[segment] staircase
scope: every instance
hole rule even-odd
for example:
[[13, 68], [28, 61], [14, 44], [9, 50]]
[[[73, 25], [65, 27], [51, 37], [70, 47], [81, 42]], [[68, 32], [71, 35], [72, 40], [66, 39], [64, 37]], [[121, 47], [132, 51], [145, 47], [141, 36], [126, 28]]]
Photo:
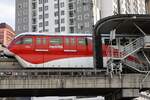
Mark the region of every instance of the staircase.
[[146, 37], [142, 37], [138, 38], [132, 42], [125, 46], [119, 51], [113, 50], [110, 52], [114, 52], [110, 54], [111, 56], [107, 63], [107, 67], [109, 71], [110, 70], [112, 71], [116, 69], [122, 70], [122, 65], [120, 63], [124, 64], [124, 65], [128, 66], [133, 69], [139, 72], [143, 72], [149, 70], [150, 70], [149, 64], [150, 66], [150, 64], [141, 62], [131, 61], [127, 59], [126, 58], [131, 55], [132, 55], [136, 52], [140, 50], [142, 48], [146, 48], [144, 47], [148, 44], [150, 44], [150, 36], [144, 36]]
[[144, 39], [145, 38], [141, 37], [137, 39], [125, 46], [120, 50], [122, 51], [117, 52], [117, 55], [114, 51], [113, 55], [114, 54], [112, 58], [112, 59], [117, 60], [122, 60], [126, 58], [130, 55], [131, 55], [136, 52], [140, 49], [144, 47]]
[[130, 61], [126, 59], [127, 60], [123, 60], [122, 63], [127, 66], [128, 66], [134, 70], [136, 70], [138, 72], [145, 72], [149, 70], [150, 70], [150, 67], [148, 63], [144, 63], [140, 62], [142, 63], [138, 63], [131, 61]]

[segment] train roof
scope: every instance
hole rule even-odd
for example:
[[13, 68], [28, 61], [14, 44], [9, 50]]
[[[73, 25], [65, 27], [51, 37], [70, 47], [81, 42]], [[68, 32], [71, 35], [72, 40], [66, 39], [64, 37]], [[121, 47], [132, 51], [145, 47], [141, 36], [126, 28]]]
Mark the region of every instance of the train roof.
[[17, 35], [15, 38], [22, 36], [92, 36], [92, 34], [88, 34], [74, 33], [69, 33], [71, 34], [67, 33], [69, 34], [61, 33], [54, 33], [56, 34], [52, 33], [53, 34], [48, 33], [44, 33], [32, 32], [25, 32], [27, 33], [22, 33]]

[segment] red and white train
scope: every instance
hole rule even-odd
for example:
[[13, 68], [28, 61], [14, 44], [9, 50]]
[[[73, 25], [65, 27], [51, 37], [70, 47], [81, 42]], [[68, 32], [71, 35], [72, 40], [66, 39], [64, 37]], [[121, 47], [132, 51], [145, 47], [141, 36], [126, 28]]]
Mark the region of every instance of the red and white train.
[[[6, 55], [13, 56], [17, 59], [20, 64], [25, 68], [94, 68], [93, 61], [93, 52], [92, 39], [92, 35], [88, 34], [56, 34], [36, 33], [22, 33], [15, 37], [13, 41], [12, 41], [4, 52]], [[103, 62], [105, 67], [106, 65], [106, 63], [109, 57], [109, 53], [108, 52], [113, 48], [110, 48], [110, 46], [102, 44], [103, 54]], [[131, 60], [137, 60], [136, 57], [132, 56], [129, 56], [128, 59]], [[115, 52], [120, 52], [116, 49], [112, 50]]]

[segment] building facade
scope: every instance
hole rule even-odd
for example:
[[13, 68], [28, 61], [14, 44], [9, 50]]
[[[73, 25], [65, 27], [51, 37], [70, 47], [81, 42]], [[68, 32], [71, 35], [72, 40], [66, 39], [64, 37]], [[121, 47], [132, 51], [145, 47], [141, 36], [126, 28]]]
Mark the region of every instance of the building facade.
[[29, 32], [53, 32], [51, 33], [58, 32], [65, 32], [63, 33], [69, 32], [69, 21], [72, 16], [73, 18], [73, 15], [69, 15], [71, 8], [70, 9], [68, 3], [72, 1], [70, 0], [16, 0], [16, 33]]
[[16, 33], [29, 32], [45, 32], [56, 33], [60, 32], [65, 33], [82, 33], [87, 32], [87, 33], [91, 32], [93, 23], [92, 4], [92, 0], [16, 0]]
[[146, 14], [150, 14], [150, 0], [145, 0], [146, 8]]
[[93, 10], [94, 8], [94, 16], [96, 16], [95, 21], [96, 22], [99, 17], [100, 19], [103, 18], [114, 15], [121, 14], [144, 14], [146, 13], [145, 4], [145, 0], [93, 0], [94, 5]]
[[119, 14], [144, 14], [146, 13], [145, 6], [145, 0], [16, 0], [16, 33], [18, 34], [24, 32], [39, 32], [60, 33], [92, 33], [93, 25], [100, 19], [109, 16]]
[[15, 35], [15, 33], [13, 29], [8, 25], [5, 23], [0, 23], [0, 44], [5, 45], [3, 46], [7, 46], [13, 39]]

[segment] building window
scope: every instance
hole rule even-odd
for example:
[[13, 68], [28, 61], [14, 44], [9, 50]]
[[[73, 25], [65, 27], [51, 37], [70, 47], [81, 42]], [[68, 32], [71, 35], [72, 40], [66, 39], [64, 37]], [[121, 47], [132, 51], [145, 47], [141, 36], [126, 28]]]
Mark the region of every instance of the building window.
[[28, 28], [27, 24], [26, 26], [25, 24], [23, 27], [23, 30], [27, 30]]
[[48, 10], [48, 6], [47, 6], [44, 7], [46, 12]]
[[59, 28], [55, 28], [55, 32], [59, 32]]
[[69, 3], [69, 8], [70, 10], [73, 9], [73, 3]]
[[61, 23], [65, 23], [65, 19], [63, 17], [61, 20]]
[[44, 3], [48, 3], [48, 0], [44, 0]]
[[55, 24], [58, 24], [59, 22], [59, 20], [57, 18], [55, 21]]
[[58, 9], [58, 4], [54, 4], [54, 8], [57, 9]]
[[32, 32], [36, 32], [37, 28], [36, 26], [32, 26]]
[[19, 4], [18, 7], [19, 9], [22, 8], [22, 4]]
[[48, 26], [49, 24], [49, 22], [47, 21], [45, 21], [45, 26]]
[[40, 33], [44, 31], [40, 30], [39, 33], [40, 31]]
[[83, 25], [80, 23], [78, 23], [78, 29], [83, 30]]
[[81, 7], [77, 7], [77, 12], [81, 12], [82, 7], [81, 9]]
[[23, 27], [19, 26], [17, 27], [18, 31], [21, 31], [23, 29], [21, 28]]
[[44, 17], [41, 15], [39, 15], [39, 19], [42, 19]]
[[89, 22], [85, 22], [85, 26], [84, 24], [85, 28], [89, 28]]
[[61, 12], [61, 15], [65, 15], [65, 11], [63, 9]]
[[84, 11], [85, 11], [89, 10], [89, 6], [85, 5], [84, 7]]
[[74, 15], [73, 11], [70, 11], [69, 13], [69, 17], [73, 17]]
[[69, 21], [71, 22], [69, 22], [71, 26], [72, 25], [74, 24], [74, 19], [70, 19]]
[[65, 6], [64, 2], [61, 2], [60, 5], [61, 8]]
[[43, 2], [43, 0], [39, 0], [39, 4], [42, 4]]
[[65, 31], [65, 27], [63, 27], [65, 26], [61, 27], [61, 31]]
[[54, 11], [54, 16], [58, 16], [58, 11], [56, 11], [55, 13]]
[[82, 20], [82, 15], [78, 15], [78, 20]]
[[43, 23], [41, 21], [39, 24], [39, 27], [43, 27]]
[[32, 20], [32, 24], [36, 24], [36, 19], [34, 17]]
[[42, 7], [39, 7], [39, 12], [40, 12], [44, 9]]
[[23, 8], [27, 8], [28, 7], [28, 3], [26, 2], [23, 3]]
[[37, 16], [36, 15], [36, 11], [33, 11], [32, 14], [33, 17]]
[[70, 33], [74, 33], [74, 27], [70, 27]]
[[17, 21], [17, 23], [22, 23], [22, 18], [18, 18]]
[[36, 9], [36, 5], [37, 7], [36, 3], [32, 3], [32, 9]]
[[45, 14], [45, 18], [49, 18], [49, 14]]
[[69, 0], [69, 2], [72, 2], [74, 0]]
[[18, 16], [22, 16], [22, 11], [18, 11], [17, 14]]
[[84, 15], [84, 19], [89, 19], [89, 14], [88, 13]]
[[79, 5], [82, 1], [81, 0], [77, 0], [77, 2]]
[[45, 32], [48, 32], [50, 30], [46, 29], [45, 28]]
[[28, 15], [28, 11], [26, 10], [25, 9], [22, 13], [24, 14], [22, 15]]
[[25, 23], [27, 22], [27, 18], [25, 16], [23, 19], [24, 24]]

